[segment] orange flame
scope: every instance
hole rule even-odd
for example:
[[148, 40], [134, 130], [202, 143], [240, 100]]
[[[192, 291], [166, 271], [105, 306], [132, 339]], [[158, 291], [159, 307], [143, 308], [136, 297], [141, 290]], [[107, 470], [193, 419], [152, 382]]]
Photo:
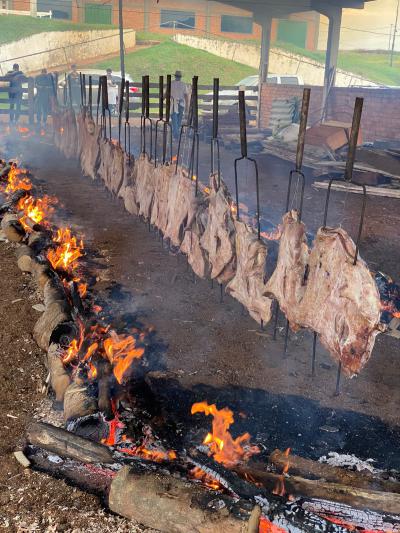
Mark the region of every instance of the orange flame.
[[49, 250], [46, 256], [55, 270], [60, 269], [66, 271], [72, 271], [77, 265], [77, 260], [82, 256], [83, 246], [82, 239], [78, 244], [76, 237], [72, 236], [70, 228], [62, 228], [57, 230], [57, 234], [52, 240], [59, 245], [54, 249]]
[[32, 189], [32, 184], [30, 180], [26, 177], [27, 171], [19, 168], [14, 164], [9, 171], [8, 176], [8, 182], [6, 187], [5, 192], [9, 194], [14, 192], [18, 190], [24, 190], [28, 191]]
[[28, 223], [28, 219], [37, 224], [49, 225], [47, 219], [54, 211], [53, 205], [57, 203], [57, 198], [46, 195], [41, 198], [36, 198], [29, 196], [20, 199], [17, 205], [17, 210], [23, 213], [19, 220], [26, 231], [31, 231], [31, 228]]
[[208, 433], [203, 442], [210, 448], [210, 454], [214, 456], [214, 460], [228, 466], [232, 466], [236, 464], [240, 461], [246, 460], [252, 455], [260, 451], [257, 446], [250, 446], [250, 433], [245, 433], [234, 440], [228, 430], [231, 425], [234, 421], [233, 412], [226, 407], [220, 410], [218, 410], [215, 404], [210, 405], [206, 402], [199, 402], [194, 404], [191, 409], [191, 415], [202, 411], [207, 416], [211, 414], [214, 418], [212, 424], [212, 433]]
[[122, 383], [125, 374], [131, 365], [134, 359], [140, 358], [144, 353], [144, 348], [136, 348], [136, 341], [134, 337], [130, 335], [119, 335], [114, 331], [110, 331], [110, 335], [104, 342], [104, 347], [106, 355], [113, 367], [113, 371], [116, 378], [119, 383]]
[[[140, 457], [157, 462], [160, 462], [168, 460], [170, 461], [175, 460], [177, 456], [175, 451], [171, 450], [166, 451], [146, 448], [144, 444], [136, 447], [129, 448], [119, 447], [118, 450], [119, 452]], [[125, 438], [125, 441], [130, 440]]]
[[284, 454], [288, 459], [285, 463], [282, 472], [276, 485], [272, 493], [283, 497], [286, 493], [284, 478], [285, 474], [288, 472], [290, 463], [289, 459], [289, 455], [291, 450], [290, 448], [287, 448], [284, 453]]

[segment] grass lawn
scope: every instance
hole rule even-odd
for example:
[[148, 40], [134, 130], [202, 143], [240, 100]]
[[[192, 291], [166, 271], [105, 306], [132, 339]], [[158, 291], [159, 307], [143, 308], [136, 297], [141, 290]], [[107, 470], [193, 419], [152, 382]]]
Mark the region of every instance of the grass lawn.
[[80, 24], [72, 23], [68, 21], [57, 20], [53, 19], [38, 19], [27, 16], [13, 15], [0, 15], [0, 45], [6, 43], [18, 40], [28, 36], [43, 32], [56, 31], [66, 31], [73, 30], [80, 31], [96, 29], [107, 29], [115, 27], [106, 25]]
[[[199, 75], [199, 84], [212, 84], [214, 77], [219, 76], [221, 85], [230, 85], [234, 84], [246, 76], [257, 73], [256, 69], [216, 56], [212, 54], [183, 45], [177, 44], [169, 39], [160, 44], [127, 54], [125, 60], [126, 71], [131, 75], [134, 80], [141, 80], [141, 76], [148, 74], [155, 83], [160, 75], [172, 74], [177, 70], [182, 70], [185, 81], [189, 82], [194, 75]], [[119, 70], [119, 58], [114, 58], [90, 66], [103, 69], [110, 67], [117, 71]]]
[[[339, 51], [338, 67], [344, 70], [349, 71], [367, 78], [373, 81], [387, 85], [400, 85], [400, 53], [395, 53], [392, 68], [389, 64], [388, 52], [372, 51]], [[302, 55], [323, 63], [325, 62], [325, 52], [305, 50], [286, 43], [276, 43], [276, 46], [290, 52]]]

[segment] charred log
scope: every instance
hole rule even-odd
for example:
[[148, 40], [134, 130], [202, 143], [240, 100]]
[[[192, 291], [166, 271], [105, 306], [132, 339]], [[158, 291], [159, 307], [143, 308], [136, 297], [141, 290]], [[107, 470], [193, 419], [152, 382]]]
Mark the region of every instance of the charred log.
[[84, 463], [101, 463], [110, 464], [114, 462], [113, 457], [108, 448], [62, 429], [43, 422], [37, 422], [28, 426], [26, 433], [28, 443], [59, 455], [65, 458], [69, 458]]
[[313, 479], [321, 479], [325, 481], [369, 489], [387, 492], [400, 493], [400, 483], [390, 481], [379, 478], [368, 472], [361, 473], [352, 471], [307, 459], [298, 456], [290, 455], [289, 458], [281, 450], [276, 450], [269, 455], [270, 462], [281, 469], [285, 467], [289, 461], [289, 469], [290, 474]]

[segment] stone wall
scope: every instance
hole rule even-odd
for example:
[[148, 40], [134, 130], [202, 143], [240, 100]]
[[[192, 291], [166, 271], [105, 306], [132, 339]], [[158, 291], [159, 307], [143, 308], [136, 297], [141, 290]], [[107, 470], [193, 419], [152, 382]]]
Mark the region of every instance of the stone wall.
[[[255, 45], [231, 41], [227, 41], [215, 39], [209, 39], [188, 35], [178, 34], [173, 38], [177, 42], [198, 49], [204, 50], [215, 55], [241, 63], [258, 69], [260, 61], [260, 47]], [[289, 74], [301, 76], [304, 82], [309, 85], [323, 85], [324, 81], [324, 65], [318, 62], [300, 55], [285, 52], [277, 48], [271, 48], [269, 69], [270, 73], [281, 74]], [[353, 85], [372, 86], [376, 86], [377, 84], [365, 78], [359, 76], [355, 74], [337, 69], [336, 84], [338, 86], [348, 87]]]
[[[54, 69], [60, 67], [69, 67], [71, 63], [75, 63], [79, 66], [79, 62], [100, 56], [119, 52], [119, 34], [117, 29], [110, 30], [72, 31], [41, 33], [10, 43], [0, 46], [0, 75], [3, 75], [12, 68], [13, 63], [19, 63], [21, 69], [27, 74], [36, 72], [43, 68]], [[124, 41], [127, 48], [135, 47], [136, 33], [130, 29], [124, 31]]]

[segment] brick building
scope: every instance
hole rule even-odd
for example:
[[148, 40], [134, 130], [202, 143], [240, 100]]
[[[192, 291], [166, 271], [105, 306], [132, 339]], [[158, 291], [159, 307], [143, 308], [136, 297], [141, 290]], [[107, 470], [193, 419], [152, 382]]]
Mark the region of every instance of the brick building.
[[[248, 11], [217, 2], [205, 0], [160, 0], [158, 4], [156, 0], [124, 0], [124, 25], [133, 29], [172, 34], [174, 32], [223, 37], [234, 39], [248, 39], [261, 37], [261, 27], [253, 21], [253, 14]], [[102, 0], [37, 0], [37, 7], [39, 11], [47, 11], [52, 10], [55, 18], [63, 18], [79, 22], [118, 24], [118, 0], [110, 0], [106, 3]], [[291, 14], [283, 19], [274, 19], [272, 24], [271, 35], [273, 41], [278, 40], [295, 44], [310, 49], [316, 49], [318, 42], [319, 14], [313, 11]], [[12, 9], [26, 9], [26, 0], [9, 0], [13, 5]]]

